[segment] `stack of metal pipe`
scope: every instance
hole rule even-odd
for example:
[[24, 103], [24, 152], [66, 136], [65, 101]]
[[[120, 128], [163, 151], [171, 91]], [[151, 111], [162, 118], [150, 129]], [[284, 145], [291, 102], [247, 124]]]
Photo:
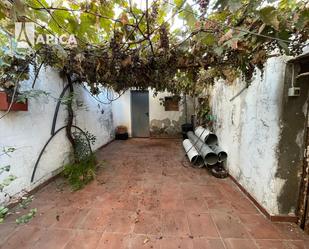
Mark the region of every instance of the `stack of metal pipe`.
[[183, 146], [188, 157], [190, 161], [194, 166], [201, 167], [205, 165], [209, 165], [211, 166], [224, 161], [227, 159], [227, 154], [222, 148], [218, 146], [218, 139], [216, 135], [206, 128], [200, 126], [195, 129], [194, 133], [193, 131], [186, 132], [188, 139], [183, 140]]

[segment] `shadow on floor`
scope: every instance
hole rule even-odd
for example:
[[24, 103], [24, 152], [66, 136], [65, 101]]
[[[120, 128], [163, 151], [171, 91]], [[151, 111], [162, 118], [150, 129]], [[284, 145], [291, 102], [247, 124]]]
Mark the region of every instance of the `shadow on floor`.
[[272, 223], [263, 216], [230, 179], [217, 179], [209, 175], [205, 169], [197, 169], [186, 167], [187, 163], [181, 144], [181, 140], [169, 139], [131, 139], [126, 141], [116, 141], [97, 152], [98, 160], [105, 161], [104, 166], [99, 169], [96, 180], [78, 192], [71, 193], [69, 187], [63, 179], [59, 178], [42, 189], [36, 194], [31, 206], [39, 209], [36, 217], [26, 225], [16, 225], [14, 216], [8, 217], [5, 224], [0, 225], [0, 244], [2, 249], [17, 248], [45, 249], [72, 248], [93, 249], [97, 248], [118, 249], [140, 249], [149, 248], [172, 249], [177, 248], [192, 249], [301, 249], [309, 248], [309, 237], [302, 232], [295, 224], [287, 223]]

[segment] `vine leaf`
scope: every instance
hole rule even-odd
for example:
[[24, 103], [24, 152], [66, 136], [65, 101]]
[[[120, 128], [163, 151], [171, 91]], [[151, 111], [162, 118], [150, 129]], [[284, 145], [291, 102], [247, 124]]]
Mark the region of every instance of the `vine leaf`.
[[280, 23], [278, 19], [278, 14], [275, 8], [270, 6], [269, 6], [260, 10], [260, 16], [261, 18], [266, 24], [271, 26], [277, 30], [279, 30], [279, 27]]
[[303, 28], [307, 25], [308, 25], [309, 21], [309, 9], [305, 9], [303, 10], [299, 13], [300, 14], [295, 16], [296, 21], [295, 25], [298, 29], [302, 29]]
[[218, 43], [221, 44], [225, 43], [224, 42], [229, 40], [233, 38], [233, 30], [231, 29], [227, 32], [220, 38]]
[[238, 0], [229, 0], [228, 2], [228, 6], [231, 12], [235, 12], [236, 11], [242, 7], [242, 2]]
[[122, 13], [120, 19], [120, 20], [123, 25], [127, 25], [129, 22], [129, 21], [128, 17], [126, 13]]
[[179, 14], [179, 17], [186, 21], [188, 26], [191, 28], [194, 28], [197, 21], [196, 16], [195, 18], [194, 12], [192, 8], [189, 4], [185, 4], [187, 5], [185, 6], [184, 11]]
[[182, 6], [185, 2], [185, 0], [174, 0], [174, 2], [177, 7], [177, 8], [181, 8]]

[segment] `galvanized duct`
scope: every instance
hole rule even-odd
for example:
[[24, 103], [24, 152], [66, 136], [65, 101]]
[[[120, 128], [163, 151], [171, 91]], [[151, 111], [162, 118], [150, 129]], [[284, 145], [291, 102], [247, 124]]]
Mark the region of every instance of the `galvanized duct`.
[[183, 146], [190, 161], [193, 165], [198, 167], [200, 168], [204, 166], [204, 161], [202, 157], [200, 156], [198, 152], [189, 139], [185, 139], [184, 141], [183, 139]]
[[207, 129], [200, 126], [198, 126], [195, 130], [194, 134], [198, 137], [208, 145], [210, 146], [212, 145], [216, 145], [218, 142], [217, 136], [213, 133], [211, 132]]
[[214, 153], [208, 145], [207, 145], [198, 137], [191, 131], [190, 130], [187, 134], [187, 135], [191, 142], [202, 157], [203, 158], [205, 163], [211, 165], [213, 165], [217, 163], [219, 158], [218, 158], [217, 154]]
[[214, 154], [215, 152], [218, 156], [219, 160], [219, 162], [222, 162], [226, 160], [228, 155], [227, 154], [222, 148], [216, 145], [213, 145], [209, 147], [214, 151]]

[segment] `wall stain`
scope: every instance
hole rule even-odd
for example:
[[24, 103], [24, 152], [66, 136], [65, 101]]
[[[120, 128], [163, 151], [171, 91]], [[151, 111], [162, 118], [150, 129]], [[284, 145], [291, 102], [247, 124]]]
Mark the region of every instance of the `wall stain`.
[[162, 119], [164, 120], [152, 119], [150, 122], [150, 136], [153, 137], [180, 137], [181, 135], [181, 125], [185, 123], [185, 115], [184, 111], [181, 111], [181, 115], [179, 116], [178, 120], [173, 120], [168, 118]]
[[275, 176], [285, 181], [277, 199], [280, 214], [289, 214], [294, 212], [297, 210], [299, 194], [300, 180], [300, 174], [302, 170], [305, 144], [304, 137], [307, 122], [306, 119], [306, 115], [303, 110], [307, 102], [309, 86], [304, 80], [297, 81], [296, 86], [301, 87], [301, 95], [298, 97], [288, 97], [288, 89], [291, 85], [292, 77], [291, 71], [292, 67], [288, 64], [286, 71], [284, 89], [283, 102], [281, 137], [279, 144], [278, 155], [278, 167]]
[[169, 118], [166, 118], [162, 120], [155, 119], [151, 120], [150, 125], [150, 135], [156, 137], [167, 137], [169, 136], [176, 137], [180, 136], [181, 130], [181, 126], [182, 122], [177, 121], [168, 119]]

